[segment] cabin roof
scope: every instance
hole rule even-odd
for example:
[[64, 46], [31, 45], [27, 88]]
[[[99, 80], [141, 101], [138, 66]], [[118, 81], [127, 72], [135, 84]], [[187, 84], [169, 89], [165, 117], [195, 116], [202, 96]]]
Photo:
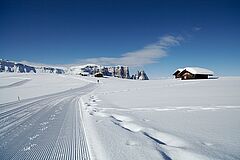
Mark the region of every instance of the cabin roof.
[[81, 74], [89, 75], [89, 72], [81, 72]]
[[97, 75], [102, 74], [103, 76], [103, 73], [102, 72], [98, 72], [94, 74]]
[[177, 72], [181, 72], [185, 69], [183, 68], [178, 68], [173, 74], [174, 76]]
[[214, 73], [214, 72], [210, 70], [205, 68], [195, 67], [187, 67], [183, 69], [193, 74], [200, 74], [209, 75], [213, 75]]

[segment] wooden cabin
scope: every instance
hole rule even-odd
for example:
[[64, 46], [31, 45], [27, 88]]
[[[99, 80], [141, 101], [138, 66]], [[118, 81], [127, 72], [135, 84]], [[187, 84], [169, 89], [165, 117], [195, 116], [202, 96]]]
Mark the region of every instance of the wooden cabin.
[[208, 76], [213, 76], [214, 72], [210, 70], [204, 68], [196, 67], [188, 67], [184, 68], [181, 72], [177, 72], [177, 70], [174, 74], [176, 79], [177, 78], [181, 78], [182, 80], [195, 79], [207, 79], [210, 77]]
[[175, 77], [176, 78], [180, 78], [179, 74], [185, 69], [180, 68], [176, 70], [173, 74]]

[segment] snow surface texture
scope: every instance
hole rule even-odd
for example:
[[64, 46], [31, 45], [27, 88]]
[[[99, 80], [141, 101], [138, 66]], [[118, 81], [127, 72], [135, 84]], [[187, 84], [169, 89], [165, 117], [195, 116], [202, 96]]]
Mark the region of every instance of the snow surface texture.
[[[166, 80], [135, 81], [110, 79], [104, 79], [99, 87], [94, 91], [88, 95], [83, 97], [83, 101], [85, 113], [88, 120], [89, 133], [98, 138], [98, 141], [92, 147], [98, 159], [132, 159], [147, 159], [184, 160], [189, 159], [193, 160], [218, 159], [227, 160], [240, 159], [240, 98], [240, 78], [236, 77], [230, 77], [211, 80], [194, 80], [184, 81], [168, 79]], [[95, 142], [90, 138], [91, 144]]]
[[[225, 160], [240, 159], [240, 89], [240, 77], [232, 77], [204, 80], [196, 80], [182, 81], [174, 79], [141, 81], [113, 78], [102, 78], [99, 83], [95, 83], [98, 78], [67, 75], [0, 73], [0, 159], [86, 159], [111, 160], [134, 159], [139, 160], [144, 159], [184, 160], [188, 159], [193, 160], [218, 159]], [[21, 100], [17, 101], [18, 94]]]

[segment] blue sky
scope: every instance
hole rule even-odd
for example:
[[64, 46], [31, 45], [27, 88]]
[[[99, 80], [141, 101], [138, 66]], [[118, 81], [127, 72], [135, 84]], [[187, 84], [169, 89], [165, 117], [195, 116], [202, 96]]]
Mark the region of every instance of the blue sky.
[[37, 1], [27, 0], [0, 0], [0, 58], [18, 61], [26, 60], [31, 62], [49, 64], [66, 64], [97, 63], [105, 65], [109, 65], [122, 64], [131, 66], [133, 69], [144, 69], [152, 77], [170, 76], [177, 67], [194, 66], [205, 67], [211, 69], [218, 75], [240, 75], [240, 9], [240, 2], [231, 0], [222, 1], [212, 0], [184, 0], [180, 1], [174, 0], [149, 0], [143, 1], [139, 0], [135, 1], [123, 0], [116, 1], [106, 0], [96, 1], [48, 0]]

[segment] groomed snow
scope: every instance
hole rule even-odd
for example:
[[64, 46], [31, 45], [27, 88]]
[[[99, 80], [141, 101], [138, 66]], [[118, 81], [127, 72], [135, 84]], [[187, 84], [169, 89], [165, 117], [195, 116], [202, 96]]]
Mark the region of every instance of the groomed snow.
[[[78, 76], [71, 76], [48, 74], [14, 74], [2, 73], [0, 79], [5, 81], [0, 90], [1, 94], [0, 105], [0, 159], [5, 160], [10, 159], [14, 160], [27, 159], [32, 159], [36, 160], [45, 159], [53, 160], [58, 159], [70, 159], [89, 160], [91, 159], [90, 155], [91, 155], [86, 137], [86, 135], [82, 113], [82, 108], [79, 104], [80, 97], [90, 92], [96, 88], [96, 83], [91, 83], [91, 80], [83, 79]], [[21, 98], [16, 102], [16, 95], [20, 95]], [[10, 81], [14, 77], [20, 81]], [[24, 80], [28, 80], [23, 83]], [[9, 101], [9, 103], [4, 102]]]

